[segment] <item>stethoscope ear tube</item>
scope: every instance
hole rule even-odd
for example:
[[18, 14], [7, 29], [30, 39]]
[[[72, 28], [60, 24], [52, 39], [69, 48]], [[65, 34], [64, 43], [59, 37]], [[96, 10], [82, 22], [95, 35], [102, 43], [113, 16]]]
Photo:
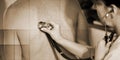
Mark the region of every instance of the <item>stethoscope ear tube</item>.
[[[106, 30], [111, 33], [110, 34], [109, 36], [106, 34], [105, 33], [104, 39], [106, 43], [109, 42], [111, 42], [113, 40], [114, 36], [116, 33], [114, 29], [108, 26], [106, 26]], [[90, 27], [101, 30], [105, 31], [105, 26], [103, 25], [93, 24], [89, 24], [89, 28]]]

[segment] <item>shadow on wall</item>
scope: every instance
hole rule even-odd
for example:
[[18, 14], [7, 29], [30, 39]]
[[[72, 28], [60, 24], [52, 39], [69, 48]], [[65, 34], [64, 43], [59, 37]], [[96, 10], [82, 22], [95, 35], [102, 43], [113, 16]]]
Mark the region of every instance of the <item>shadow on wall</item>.
[[[75, 26], [74, 29], [75, 29], [75, 42], [77, 42], [77, 43], [81, 43], [81, 44], [90, 45], [89, 39], [87, 38], [89, 34], [88, 32], [87, 21], [85, 15], [82, 13], [83, 10], [80, 9], [80, 5], [79, 2], [77, 0], [69, 0], [69, 1], [67, 1], [67, 3], [66, 3], [66, 9], [65, 9], [65, 13], [67, 17], [68, 17], [69, 19], [76, 20], [75, 22], [73, 21], [74, 22], [74, 25]], [[83, 57], [87, 57], [87, 55]], [[79, 13], [78, 15], [77, 13]], [[75, 17], [74, 19], [73, 17]], [[73, 11], [75, 11], [73, 12]], [[79, 18], [79, 19], [78, 19]], [[88, 54], [89, 55], [89, 54]]]
[[3, 32], [2, 27], [3, 29], [3, 15], [6, 7], [5, 0], [0, 0], [0, 60], [4, 60], [3, 57]]
[[0, 29], [2, 29], [3, 21], [3, 14], [6, 7], [5, 2], [5, 0], [0, 0]]
[[3, 34], [4, 36], [3, 30], [0, 30], [0, 60], [5, 60], [4, 57], [4, 50], [3, 39], [4, 39], [3, 36], [4, 38]]

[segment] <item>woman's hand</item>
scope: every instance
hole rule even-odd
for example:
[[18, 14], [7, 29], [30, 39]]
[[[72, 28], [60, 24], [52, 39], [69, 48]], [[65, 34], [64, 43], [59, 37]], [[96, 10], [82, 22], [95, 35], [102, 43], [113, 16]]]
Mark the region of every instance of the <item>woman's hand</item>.
[[109, 51], [109, 48], [111, 44], [111, 42], [109, 42], [106, 44], [107, 43], [103, 40], [101, 40], [98, 44], [96, 48], [95, 49], [95, 60], [103, 60], [105, 56]]
[[[59, 25], [53, 22], [47, 23], [45, 22], [45, 23], [48, 24], [48, 26], [46, 24], [45, 27], [42, 27], [40, 28], [41, 31], [45, 32], [51, 35], [52, 38], [57, 41], [60, 40], [63, 37], [60, 35], [60, 28]], [[47, 27], [46, 27], [47, 26]]]

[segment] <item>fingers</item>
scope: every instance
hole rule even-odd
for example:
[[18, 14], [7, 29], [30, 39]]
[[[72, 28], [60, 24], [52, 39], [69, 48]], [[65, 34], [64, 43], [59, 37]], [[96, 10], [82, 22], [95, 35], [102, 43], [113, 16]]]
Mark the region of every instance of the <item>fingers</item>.
[[100, 44], [105, 45], [105, 40], [102, 40], [101, 39]]
[[106, 44], [106, 48], [109, 48], [111, 44], [111, 42], [109, 42]]
[[96, 47], [105, 47], [105, 41], [104, 40], [100, 40], [98, 43], [98, 46]]
[[111, 42], [109, 42], [106, 44], [107, 43], [103, 40], [101, 40], [100, 42], [99, 40], [98, 46], [100, 46], [104, 47], [109, 48], [111, 44]]
[[47, 22], [55, 26], [59, 24], [53, 23], [55, 22], [49, 21], [51, 22]]
[[44, 32], [50, 33], [50, 30], [46, 28], [41, 28], [40, 30]]
[[49, 23], [52, 25], [54, 26], [52, 27], [59, 28], [59, 25], [55, 23], [50, 21]]
[[106, 44], [105, 40], [100, 40], [96, 49], [95, 50], [95, 57], [96, 55], [95, 59], [98, 60], [100, 59], [101, 60], [103, 59], [105, 55], [109, 52], [109, 48], [111, 44], [111, 42], [109, 42]]

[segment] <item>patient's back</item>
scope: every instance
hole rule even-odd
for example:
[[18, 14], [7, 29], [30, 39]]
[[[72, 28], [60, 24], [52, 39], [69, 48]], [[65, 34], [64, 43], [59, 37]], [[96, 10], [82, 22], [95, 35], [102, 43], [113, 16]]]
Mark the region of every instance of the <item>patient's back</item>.
[[[61, 33], [63, 37], [69, 40], [70, 40], [74, 41], [75, 31], [75, 27], [78, 17], [79, 9], [79, 5], [77, 1], [78, 0], [19, 0], [14, 3], [14, 4], [9, 7], [7, 11], [5, 16], [4, 17], [3, 26], [5, 30], [6, 33], [5, 34], [6, 39], [3, 40], [5, 40], [4, 44], [8, 45], [9, 44], [13, 45], [15, 44], [17, 46], [21, 45], [23, 49], [20, 48], [23, 53], [24, 59], [29, 60], [56, 60], [56, 59], [48, 41], [48, 40], [43, 32], [39, 31], [38, 26], [37, 28], [38, 22], [43, 21], [52, 21], [60, 25], [61, 29]], [[59, 54], [58, 55], [61, 60], [64, 60]], [[9, 35], [13, 37], [14, 38], [9, 37]], [[17, 49], [14, 51], [18, 51]], [[16, 60], [18, 59], [16, 58], [15, 58]], [[14, 42], [11, 42], [12, 41]]]

